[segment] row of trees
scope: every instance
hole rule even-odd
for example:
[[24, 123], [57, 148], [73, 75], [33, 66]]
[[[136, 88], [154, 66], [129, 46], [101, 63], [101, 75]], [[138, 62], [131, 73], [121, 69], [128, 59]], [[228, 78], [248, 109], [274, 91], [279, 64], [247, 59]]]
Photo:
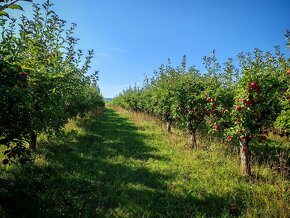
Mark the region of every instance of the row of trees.
[[5, 153], [7, 157], [3, 160], [3, 164], [7, 164], [15, 160], [26, 161], [31, 149], [36, 148], [37, 135], [40, 133], [51, 133], [60, 130], [69, 119], [78, 115], [83, 115], [89, 111], [99, 106], [105, 106], [97, 84], [98, 78], [98, 71], [89, 76], [87, 75], [93, 55], [93, 51], [88, 51], [88, 55], [84, 58], [82, 50], [76, 48], [78, 39], [74, 37], [74, 32], [76, 23], [67, 28], [66, 22], [58, 17], [51, 9], [52, 4], [48, 1], [41, 6], [37, 4], [33, 4], [34, 11], [32, 20], [23, 15], [17, 20], [9, 17], [5, 9], [22, 9], [20, 5], [12, 4], [17, 1], [2, 1], [1, 6], [0, 26], [1, 30], [0, 55], [0, 144], [7, 147]]
[[265, 140], [264, 132], [271, 127], [279, 128], [281, 136], [290, 135], [290, 59], [285, 58], [277, 46], [274, 55], [268, 52], [264, 53], [256, 48], [253, 53], [242, 53], [238, 55], [239, 66], [235, 67], [231, 58], [222, 66], [217, 61], [215, 51], [210, 56], [203, 59], [206, 72], [200, 72], [194, 67], [186, 68], [186, 57], [184, 56], [180, 67], [172, 68], [169, 63], [166, 67], [162, 65], [151, 79], [146, 78], [142, 87], [130, 87], [114, 99], [112, 104], [134, 111], [141, 111], [160, 118], [167, 123], [167, 129], [170, 133], [172, 125], [187, 130], [190, 135], [190, 149], [196, 147], [196, 133], [200, 130], [222, 137], [226, 141], [239, 141], [241, 160], [241, 170], [243, 175], [250, 175], [249, 150], [249, 143], [254, 140], [261, 141]]

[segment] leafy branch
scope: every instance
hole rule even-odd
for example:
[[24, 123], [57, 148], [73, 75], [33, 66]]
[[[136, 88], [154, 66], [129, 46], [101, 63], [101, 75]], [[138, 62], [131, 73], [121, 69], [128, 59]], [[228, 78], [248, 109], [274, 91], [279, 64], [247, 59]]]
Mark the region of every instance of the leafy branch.
[[[32, 2], [32, 0], [6, 0], [5, 1], [4, 5], [1, 5], [0, 6], [0, 16], [4, 16], [9, 17], [8, 13], [3, 10], [7, 9], [11, 9], [22, 10], [24, 9], [18, 4], [16, 4], [17, 2], [22, 1]], [[1, 1], [0, 2], [2, 4], [3, 4], [4, 0], [3, 0]]]

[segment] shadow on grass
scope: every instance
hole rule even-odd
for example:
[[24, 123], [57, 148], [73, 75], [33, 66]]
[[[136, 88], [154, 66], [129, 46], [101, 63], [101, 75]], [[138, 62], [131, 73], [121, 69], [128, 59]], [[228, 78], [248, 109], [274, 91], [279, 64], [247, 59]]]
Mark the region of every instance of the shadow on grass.
[[0, 216], [7, 217], [140, 217], [191, 217], [201, 214], [209, 216], [219, 216], [225, 213], [225, 209], [230, 207], [229, 198], [206, 193], [202, 199], [198, 198], [189, 190], [187, 195], [172, 191], [170, 180], [175, 176], [151, 170], [146, 166], [146, 161], [150, 159], [159, 163], [171, 161], [167, 158], [154, 154], [157, 149], [145, 144], [147, 136], [138, 132], [138, 128], [127, 119], [123, 118], [111, 109], [105, 109], [101, 115], [94, 119], [86, 119], [78, 124], [86, 130], [84, 134], [73, 131], [66, 133], [62, 133], [58, 139], [52, 139], [47, 143], [43, 143], [38, 150], [39, 157], [37, 162], [23, 167], [16, 167], [12, 170], [6, 172], [4, 176], [0, 176]]
[[253, 143], [251, 146], [251, 150], [253, 154], [253, 157], [256, 163], [260, 165], [268, 164], [273, 170], [280, 173], [285, 179], [289, 180], [290, 160], [289, 156], [290, 152], [290, 149], [281, 143], [279, 144], [278, 142], [271, 140], [267, 140], [264, 144], [258, 143]]

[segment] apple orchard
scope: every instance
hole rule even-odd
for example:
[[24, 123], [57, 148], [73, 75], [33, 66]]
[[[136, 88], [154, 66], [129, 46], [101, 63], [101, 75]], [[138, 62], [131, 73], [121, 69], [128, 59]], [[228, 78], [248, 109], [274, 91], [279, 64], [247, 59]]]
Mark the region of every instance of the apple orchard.
[[114, 99], [113, 105], [134, 111], [141, 111], [164, 120], [167, 124], [167, 129], [170, 133], [173, 126], [188, 132], [190, 136], [190, 149], [199, 148], [195, 135], [211, 135], [221, 140], [229, 146], [239, 146], [241, 161], [241, 174], [250, 176], [250, 146], [254, 144], [263, 147], [267, 139], [267, 134], [270, 130], [281, 137], [286, 137], [289, 142], [290, 128], [290, 58], [286, 59], [280, 51], [279, 47], [275, 47], [275, 53], [266, 52], [256, 49], [251, 53], [241, 53], [237, 55], [239, 66], [235, 67], [230, 57], [222, 67], [217, 61], [215, 50], [209, 57], [203, 57], [206, 72], [201, 72], [193, 67], [186, 68], [186, 59], [184, 55], [181, 65], [177, 68], [161, 65], [160, 69], [152, 79], [145, 79], [143, 87], [130, 87]]

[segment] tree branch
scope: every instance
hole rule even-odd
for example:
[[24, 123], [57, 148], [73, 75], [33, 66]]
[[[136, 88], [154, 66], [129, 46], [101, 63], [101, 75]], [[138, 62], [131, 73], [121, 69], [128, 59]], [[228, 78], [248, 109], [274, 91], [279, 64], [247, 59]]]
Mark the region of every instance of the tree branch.
[[9, 6], [14, 4], [18, 2], [20, 0], [15, 0], [11, 2], [4, 5], [0, 7], [0, 11], [2, 11], [9, 7]]

